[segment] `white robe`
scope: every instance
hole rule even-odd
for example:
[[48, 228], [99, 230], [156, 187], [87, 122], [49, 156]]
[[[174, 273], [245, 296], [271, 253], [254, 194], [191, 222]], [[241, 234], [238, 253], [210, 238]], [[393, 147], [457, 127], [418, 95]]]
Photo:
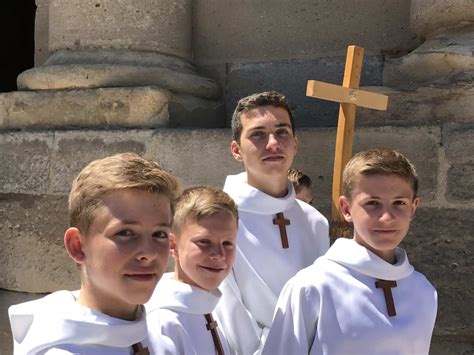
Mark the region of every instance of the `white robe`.
[[114, 318], [80, 305], [75, 298], [79, 295], [78, 291], [73, 292], [67, 291], [58, 291], [39, 299], [12, 306], [9, 309], [9, 314], [13, 337], [15, 354], [108, 354], [133, 354], [132, 345], [143, 341], [147, 332], [145, 316], [144, 312], [138, 321], [128, 321]]
[[[219, 289], [209, 292], [173, 279], [175, 273], [166, 273], [159, 282], [150, 301], [145, 305], [147, 313], [147, 320], [151, 353], [153, 354], [156, 342], [160, 343], [164, 337], [170, 339], [174, 346], [167, 354], [184, 354], [188, 355], [217, 354], [211, 332], [206, 328], [207, 322], [204, 315], [213, 312], [221, 296]], [[217, 330], [225, 354], [230, 354], [229, 346], [218, 324]]]
[[[241, 354], [250, 354], [257, 350], [268, 332], [278, 296], [285, 283], [300, 270], [312, 264], [316, 258], [324, 254], [329, 247], [328, 228], [327, 219], [313, 207], [296, 199], [293, 185], [288, 181], [289, 194], [282, 198], [276, 198], [262, 192], [246, 183], [246, 173], [226, 177], [224, 189], [235, 201], [239, 210], [239, 220], [236, 258], [232, 272], [220, 286], [223, 296], [216, 309], [217, 314], [231, 347]], [[286, 226], [289, 248], [283, 250], [279, 227], [272, 222], [278, 212], [283, 212], [285, 218], [290, 220], [290, 225]]]
[[[437, 294], [435, 289], [421, 273], [414, 271], [403, 249], [396, 248], [397, 263], [391, 265], [351, 239], [337, 239], [326, 255], [309, 267], [301, 271], [286, 284], [279, 298], [272, 327], [262, 354], [386, 354], [428, 354], [437, 311]], [[397, 316], [388, 316], [383, 290], [374, 286], [377, 279], [396, 281], [397, 286], [391, 290]]]

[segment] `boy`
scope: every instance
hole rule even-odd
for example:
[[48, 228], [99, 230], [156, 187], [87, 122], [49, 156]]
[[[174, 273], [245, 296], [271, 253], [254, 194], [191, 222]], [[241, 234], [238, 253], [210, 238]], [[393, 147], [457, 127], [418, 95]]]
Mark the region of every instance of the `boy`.
[[175, 259], [175, 272], [166, 275], [159, 283], [150, 301], [146, 306], [150, 341], [153, 347], [164, 337], [169, 337], [174, 344], [173, 354], [216, 354], [221, 355], [230, 353], [228, 344], [212, 315], [221, 295], [218, 286], [231, 270], [235, 256], [238, 212], [233, 200], [221, 190], [208, 187], [196, 187], [185, 190], [177, 203], [170, 241], [170, 251]]
[[66, 230], [64, 237], [65, 248], [79, 268], [81, 279], [80, 292], [57, 291], [41, 299], [13, 306], [9, 310], [15, 353], [22, 354], [80, 353], [85, 354], [147, 354], [141, 343], [147, 332], [146, 323], [142, 305], [150, 298], [156, 285], [166, 268], [168, 256], [168, 241], [172, 220], [172, 207], [179, 192], [177, 179], [166, 172], [155, 162], [147, 160], [133, 153], [125, 153], [94, 161], [85, 167], [74, 180], [69, 197], [69, 214], [71, 227]]
[[285, 97], [277, 92], [264, 92], [247, 97], [240, 100], [233, 114], [232, 123], [233, 140], [231, 144], [231, 152], [236, 160], [243, 162], [245, 172], [227, 177], [224, 189], [237, 203], [239, 211], [238, 241], [236, 259], [232, 274], [224, 281], [221, 289], [223, 296], [216, 311], [231, 345], [240, 354], [251, 354], [259, 348], [269, 329], [278, 296], [285, 283], [299, 270], [313, 263], [316, 258], [324, 254], [329, 246], [327, 219], [312, 207], [296, 199], [294, 189], [287, 177], [287, 172], [293, 162], [297, 149], [297, 142], [292, 115]]
[[293, 184], [295, 190], [296, 198], [309, 204], [312, 204], [313, 200], [311, 193], [312, 186], [312, 182], [309, 176], [302, 173], [299, 169], [293, 168], [288, 170], [288, 178]]
[[343, 174], [343, 194], [340, 198], [340, 207], [346, 221], [354, 224], [354, 239], [339, 238], [326, 254], [309, 267], [301, 271], [286, 284], [279, 298], [272, 327], [263, 354], [428, 354], [437, 310], [437, 293], [427, 279], [410, 265], [405, 251], [397, 246], [405, 237], [419, 202], [417, 194], [418, 179], [413, 165], [400, 153], [386, 149], [373, 149], [357, 153], [348, 163]]

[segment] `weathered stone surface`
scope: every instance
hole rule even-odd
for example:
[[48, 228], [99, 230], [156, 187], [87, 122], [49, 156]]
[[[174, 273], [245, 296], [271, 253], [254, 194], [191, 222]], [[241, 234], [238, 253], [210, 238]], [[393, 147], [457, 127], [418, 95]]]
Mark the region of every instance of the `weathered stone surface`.
[[187, 59], [191, 58], [192, 39], [191, 28], [191, 0], [162, 0], [150, 2], [149, 0], [124, 0], [120, 1], [106, 0], [50, 0], [49, 45], [51, 51], [66, 49], [95, 48], [123, 48], [148, 51], [154, 51], [173, 55]]
[[51, 160], [50, 151], [53, 144], [53, 139], [54, 135], [51, 133], [40, 133], [34, 134], [28, 133], [0, 134], [0, 166], [2, 167], [0, 171], [0, 192], [16, 192], [37, 193], [47, 191], [49, 184], [49, 173], [51, 165]]
[[[311, 79], [335, 83], [341, 86], [344, 71], [345, 57], [332, 57], [312, 60], [298, 60], [271, 62], [231, 65], [227, 80], [227, 117], [231, 117], [233, 111], [239, 99], [256, 92], [274, 90], [282, 92], [288, 99], [298, 127], [314, 127], [337, 126], [337, 111], [339, 107], [337, 103], [311, 98], [305, 96], [307, 81]], [[381, 85], [382, 61], [381, 56], [367, 56], [364, 61], [364, 67], [360, 85]]]
[[48, 43], [48, 38], [49, 34], [48, 30], [49, 18], [49, 0], [35, 0], [36, 6], [37, 6], [35, 20], [35, 61], [35, 66], [39, 66], [43, 64], [47, 59], [49, 54]]
[[79, 288], [79, 275], [74, 262], [69, 258], [63, 245], [63, 236], [68, 224], [66, 196], [3, 194], [0, 197], [0, 230], [2, 237], [0, 241], [0, 260], [2, 260], [2, 267], [0, 271], [0, 288], [11, 290], [27, 292], [47, 292], [63, 288], [70, 289]]
[[[474, 72], [474, 23], [472, 27], [459, 31], [454, 31], [444, 32], [430, 38], [419, 47], [407, 55], [399, 58], [393, 58], [387, 57], [384, 63], [383, 76], [383, 84], [386, 86], [403, 89], [412, 89], [433, 84], [449, 84], [463, 79], [468, 83], [472, 83], [472, 76]], [[465, 74], [470, 72], [470, 76]], [[474, 22], [474, 13], [472, 16]], [[474, 3], [472, 6], [474, 11]]]
[[202, 99], [192, 96], [174, 95], [168, 106], [169, 114], [172, 118], [169, 123], [169, 127], [189, 127], [212, 128], [222, 128], [226, 126], [224, 103], [219, 101], [211, 101]]
[[438, 291], [439, 305], [435, 334], [456, 337], [461, 341], [474, 343], [474, 325], [472, 321], [474, 317], [474, 294], [471, 287], [474, 282], [474, 258], [472, 246], [474, 242], [474, 222], [472, 218], [473, 210], [435, 209], [425, 208], [421, 206], [417, 212], [410, 231], [402, 246], [406, 248], [410, 259], [415, 268], [425, 274]]
[[382, 51], [405, 51], [416, 47], [416, 41], [410, 28], [410, 0], [390, 1], [367, 0], [362, 3], [352, 0], [347, 2], [302, 0], [276, 2], [271, 0], [243, 2], [224, 0], [196, 0], [193, 5], [193, 40], [195, 60], [200, 64], [272, 61], [290, 59], [304, 59], [335, 55], [344, 55], [348, 44], [357, 44], [365, 48], [367, 53], [378, 54]]
[[468, 202], [474, 200], [473, 182], [474, 180], [474, 123], [463, 125], [447, 125], [443, 131], [443, 141], [446, 152], [446, 158], [449, 165], [447, 180], [447, 192], [446, 197], [448, 201], [455, 202]]
[[135, 152], [139, 154], [145, 154], [147, 142], [151, 136], [151, 132], [143, 131], [116, 131], [110, 132], [89, 131], [85, 132], [56, 132], [54, 151], [54, 159], [51, 165], [51, 190], [55, 193], [68, 193], [73, 179], [89, 162], [111, 155], [124, 152]]
[[438, 29], [442, 28], [455, 27], [468, 23], [474, 23], [474, 3], [470, 0], [432, 0], [428, 1], [424, 0], [412, 0], [410, 13], [412, 30], [414, 29], [416, 33], [422, 36], [426, 36]]
[[448, 337], [441, 337], [434, 335], [432, 339], [430, 350], [430, 355], [460, 355], [458, 354], [468, 355], [474, 353], [474, 343], [468, 340], [464, 342], [462, 339], [458, 339], [454, 336]]
[[195, 73], [195, 67], [187, 61], [177, 57], [154, 52], [136, 51], [128, 49], [79, 49], [77, 50], [62, 50], [52, 53], [45, 62], [45, 66], [54, 65], [94, 64], [111, 65], [124, 65], [140, 67], [153, 67], [166, 68], [175, 71], [187, 73]]
[[44, 296], [44, 294], [35, 294], [16, 292], [9, 291], [0, 289], [0, 354], [13, 354], [13, 343], [11, 333], [10, 325], [8, 315], [8, 309], [11, 305], [20, 303], [25, 302], [36, 299]]
[[57, 91], [15, 92], [0, 94], [0, 130], [11, 129], [58, 129], [98, 127], [103, 128], [122, 127], [126, 128], [143, 127], [158, 127], [168, 125], [169, 119], [168, 104], [172, 97], [171, 92], [155, 87], [143, 87], [141, 88], [112, 88], [81, 90]]
[[231, 133], [229, 129], [196, 130], [169, 129], [155, 131], [148, 143], [147, 155], [151, 158], [159, 160], [162, 166], [180, 178], [185, 186], [206, 185], [222, 187], [225, 179], [226, 175], [237, 173], [243, 171], [243, 167], [239, 163], [235, 161], [230, 152]]
[[19, 90], [69, 89], [88, 88], [127, 87], [157, 86], [178, 94], [192, 95], [203, 98], [214, 99], [218, 97], [220, 92], [216, 84], [213, 80], [193, 74], [178, 72], [169, 69], [156, 67], [146, 67], [129, 65], [99, 64], [75, 64], [73, 65], [50, 65], [39, 68], [34, 68], [26, 71], [18, 76], [17, 81]]
[[436, 125], [455, 122], [466, 123], [474, 121], [474, 85], [471, 83], [454, 83], [451, 85], [443, 85], [426, 87], [422, 87], [415, 90], [399, 90], [386, 87], [362, 87], [361, 89], [388, 95], [388, 109], [385, 111], [381, 111], [362, 108], [357, 108], [356, 125], [361, 126], [421, 126]]

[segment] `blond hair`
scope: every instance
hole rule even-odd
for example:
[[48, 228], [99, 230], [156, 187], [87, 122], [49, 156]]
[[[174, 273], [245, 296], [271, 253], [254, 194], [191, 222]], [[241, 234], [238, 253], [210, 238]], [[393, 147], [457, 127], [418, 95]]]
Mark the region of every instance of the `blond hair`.
[[411, 185], [414, 197], [416, 197], [418, 186], [418, 179], [415, 167], [404, 155], [397, 151], [385, 148], [375, 148], [359, 152], [350, 159], [345, 168], [343, 174], [343, 195], [350, 199], [353, 191], [358, 180], [359, 176], [388, 175], [393, 175], [401, 178], [405, 180]]
[[186, 189], [179, 198], [176, 204], [175, 212], [172, 230], [178, 236], [186, 223], [198, 221], [203, 218], [214, 215], [220, 212], [224, 212], [238, 219], [238, 212], [236, 204], [230, 196], [220, 189], [202, 186], [199, 186]]
[[299, 193], [303, 187], [311, 188], [312, 184], [312, 182], [310, 178], [299, 170], [295, 168], [292, 168], [288, 170], [288, 178], [293, 184], [296, 193]]
[[93, 161], [86, 166], [82, 170], [73, 181], [69, 198], [69, 218], [71, 227], [76, 227], [83, 233], [87, 235], [94, 218], [94, 211], [103, 206], [102, 197], [107, 194], [116, 191], [126, 189], [138, 189], [153, 193], [165, 194], [170, 200], [172, 210], [180, 191], [179, 182], [174, 176], [162, 169], [158, 163], [144, 158], [135, 153], [122, 153]]

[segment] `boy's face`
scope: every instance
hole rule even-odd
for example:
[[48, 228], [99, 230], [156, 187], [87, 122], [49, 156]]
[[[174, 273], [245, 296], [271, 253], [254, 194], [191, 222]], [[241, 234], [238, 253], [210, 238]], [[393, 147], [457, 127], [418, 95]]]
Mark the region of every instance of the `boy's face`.
[[148, 300], [167, 266], [169, 243], [168, 239], [172, 220], [172, 215], [169, 198], [163, 194], [152, 193], [136, 189], [127, 189], [111, 193], [103, 197], [103, 206], [94, 212], [94, 217], [88, 236], [81, 236], [82, 249], [84, 257], [81, 267], [83, 275], [80, 299], [87, 299], [89, 304], [85, 305], [113, 316], [134, 308], [139, 304], [143, 304]]
[[231, 150], [236, 160], [243, 161], [247, 174], [248, 184], [262, 190], [269, 178], [282, 177], [286, 179], [287, 171], [291, 166], [297, 151], [297, 142], [296, 138], [293, 134], [289, 114], [285, 109], [272, 106], [263, 106], [247, 111], [241, 115], [242, 132], [240, 138], [240, 144], [235, 141], [231, 142]]
[[407, 234], [409, 226], [419, 202], [419, 198], [414, 198], [414, 193], [411, 186], [406, 180], [394, 175], [383, 175], [365, 176], [361, 175], [351, 195], [351, 201], [342, 195], [339, 202], [346, 221], [353, 223], [355, 232], [354, 240], [388, 262], [395, 262], [395, 249]]
[[176, 278], [183, 282], [200, 288], [209, 291], [217, 288], [231, 270], [235, 258], [236, 246], [237, 222], [235, 217], [226, 212], [220, 212], [210, 216], [204, 217], [197, 221], [189, 221], [183, 227], [179, 235], [172, 234], [171, 243], [171, 252], [176, 260]]

